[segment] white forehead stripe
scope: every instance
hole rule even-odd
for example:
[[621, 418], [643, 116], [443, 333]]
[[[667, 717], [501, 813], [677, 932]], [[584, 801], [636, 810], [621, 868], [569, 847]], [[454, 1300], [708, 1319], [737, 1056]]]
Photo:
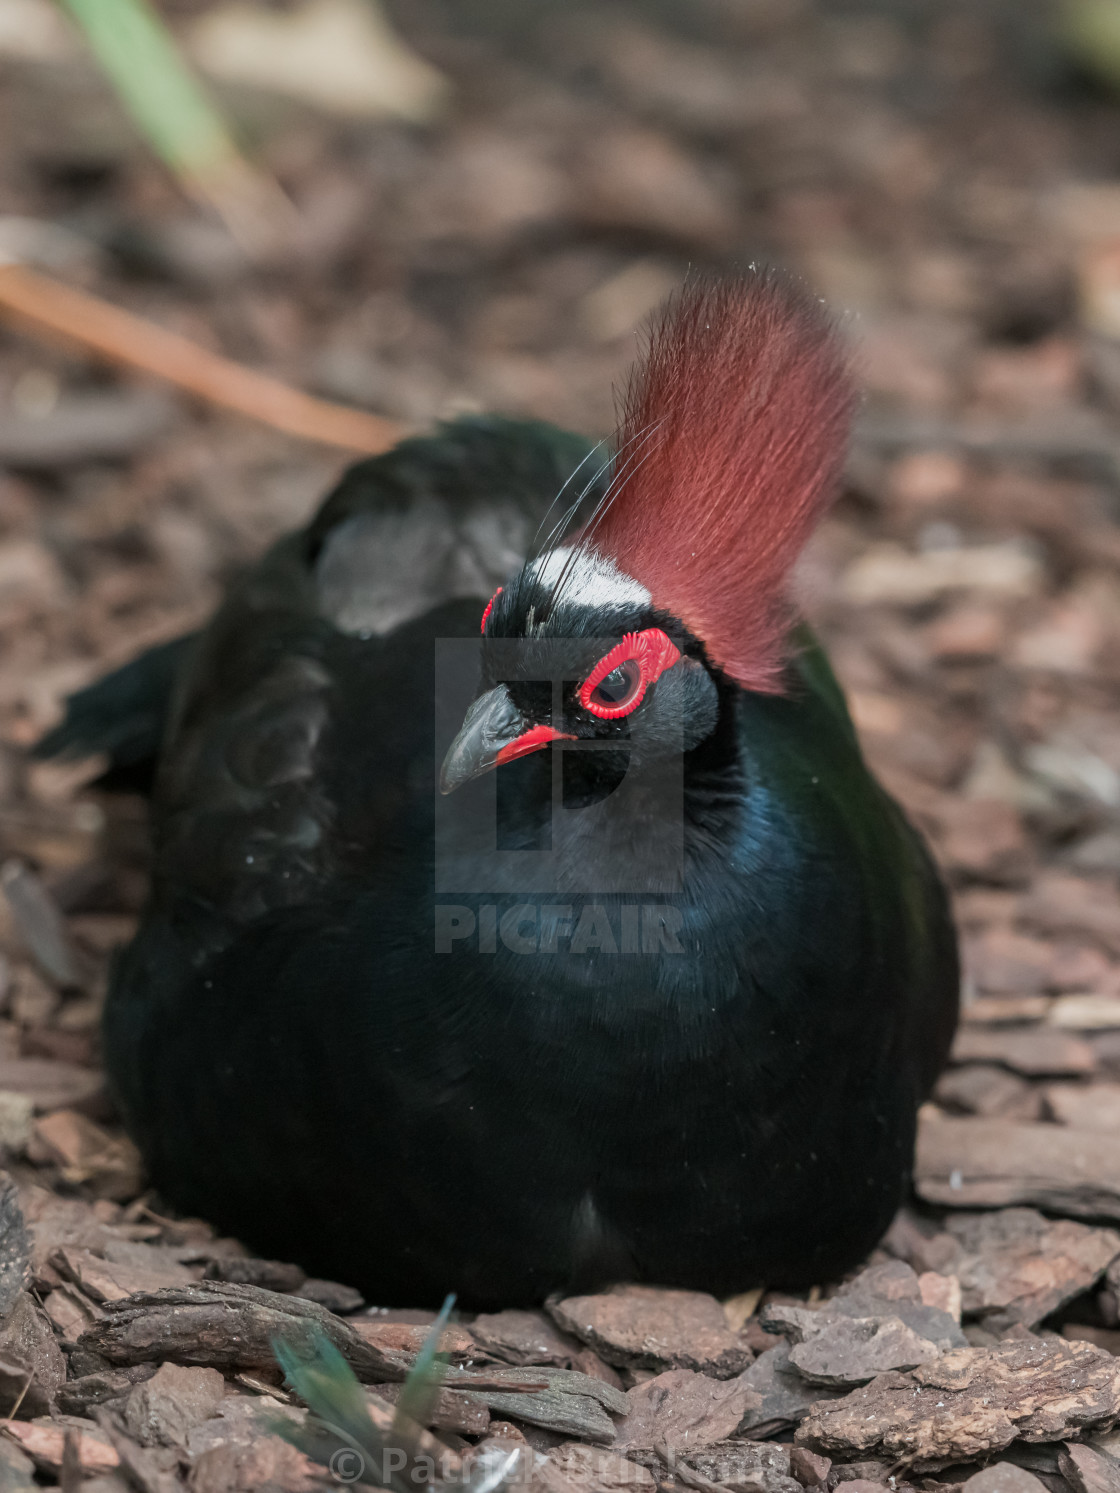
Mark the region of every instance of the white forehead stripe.
[[592, 550], [578, 550], [573, 557], [572, 547], [564, 546], [548, 552], [527, 567], [527, 575], [546, 591], [561, 585], [556, 597], [559, 602], [592, 608], [615, 607], [641, 608], [652, 605], [652, 597], [646, 588], [620, 570], [609, 557], [600, 555]]

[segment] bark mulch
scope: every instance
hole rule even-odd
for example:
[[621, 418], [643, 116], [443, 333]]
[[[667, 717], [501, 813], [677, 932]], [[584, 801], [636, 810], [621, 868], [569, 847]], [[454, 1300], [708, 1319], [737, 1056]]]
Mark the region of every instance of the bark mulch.
[[[605, 435], [639, 321], [688, 270], [768, 256], [798, 267], [850, 320], [866, 395], [842, 500], [803, 565], [804, 605], [830, 647], [873, 766], [929, 836], [955, 897], [968, 999], [952, 1063], [922, 1115], [913, 1200], [860, 1273], [797, 1297], [759, 1289], [722, 1303], [700, 1293], [634, 1287], [458, 1321], [430, 1426], [462, 1464], [520, 1445], [520, 1478], [553, 1493], [569, 1488], [787, 1493], [966, 1486], [973, 1493], [1120, 1493], [1120, 843], [1120, 314], [1116, 310], [1118, 101], [1081, 79], [1048, 32], [1048, 9], [987, 0], [539, 3], [427, 0], [394, 12], [411, 43], [451, 81], [448, 111], [429, 125], [341, 119], [263, 94], [226, 96], [302, 215], [301, 239], [283, 259], [256, 267], [153, 166], [80, 54], [0, 42], [0, 243], [25, 218], [53, 272], [280, 378], [418, 426], [461, 409], [499, 408]], [[98, 1020], [111, 950], [128, 936], [145, 891], [144, 804], [89, 788], [97, 765], [31, 765], [24, 753], [74, 687], [205, 618], [229, 572], [311, 511], [342, 460], [0, 327], [0, 1144], [8, 1179], [0, 1190], [0, 1487], [210, 1493], [338, 1485], [270, 1428], [306, 1414], [285, 1388], [270, 1346], [276, 1333], [317, 1323], [353, 1369], [383, 1422], [421, 1345], [433, 1304], [374, 1303], [162, 1211], [117, 1123], [98, 1068]], [[167, 5], [184, 24], [210, 5]]]

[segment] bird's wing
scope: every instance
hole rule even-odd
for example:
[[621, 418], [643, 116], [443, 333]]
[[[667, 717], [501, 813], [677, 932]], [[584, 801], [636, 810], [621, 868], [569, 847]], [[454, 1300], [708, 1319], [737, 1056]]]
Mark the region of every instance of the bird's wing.
[[34, 745], [33, 755], [42, 759], [105, 755], [108, 770], [99, 781], [103, 787], [149, 792], [155, 760], [160, 745], [175, 684], [198, 637], [192, 633], [152, 648], [130, 662], [67, 698], [65, 718]]
[[491, 418], [458, 421], [350, 469], [306, 529], [283, 540], [230, 588], [225, 603], [182, 660], [168, 708], [154, 802], [155, 897], [219, 912], [222, 924], [236, 923], [317, 898], [346, 874], [365, 873], [361, 857], [399, 831], [400, 803], [416, 797], [417, 763], [432, 753], [432, 645], [436, 636], [476, 634], [484, 603], [499, 583], [521, 564], [538, 528], [588, 485], [588, 502], [600, 495], [587, 442], [546, 426]]
[[[579, 437], [540, 423], [475, 416], [445, 425], [433, 436], [409, 440], [384, 455], [351, 466], [301, 536], [286, 540], [239, 583], [255, 607], [326, 620], [346, 634], [379, 636], [453, 598], [485, 598], [522, 563], [537, 534], [542, 539], [577, 497], [592, 505], [604, 492], [606, 452]], [[68, 698], [65, 719], [36, 743], [34, 755], [43, 758], [107, 755], [109, 768], [101, 786], [148, 791], [178, 682], [200, 635], [191, 634], [157, 646]]]

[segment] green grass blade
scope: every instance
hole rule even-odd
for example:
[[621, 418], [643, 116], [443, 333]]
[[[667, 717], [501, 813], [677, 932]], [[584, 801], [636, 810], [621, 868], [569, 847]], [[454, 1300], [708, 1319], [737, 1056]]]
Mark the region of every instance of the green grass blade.
[[60, 0], [84, 32], [90, 46], [130, 114], [159, 155], [177, 172], [201, 175], [238, 153], [228, 128], [181, 55], [176, 42], [148, 0]]
[[429, 1332], [401, 1390], [394, 1419], [394, 1433], [406, 1432], [409, 1426], [422, 1427], [428, 1424], [440, 1391], [445, 1359], [439, 1354], [439, 1345], [456, 1299], [454, 1294], [448, 1294]]
[[60, 0], [83, 32], [98, 61], [142, 133], [191, 194], [209, 204], [222, 217], [234, 238], [251, 257], [267, 257], [286, 246], [298, 230], [298, 215], [273, 178], [249, 162], [239, 150], [224, 120], [183, 58], [174, 38], [148, 0]]
[[383, 1440], [370, 1418], [365, 1395], [351, 1368], [338, 1350], [318, 1327], [314, 1327], [303, 1341], [292, 1338], [274, 1340], [273, 1350], [288, 1383], [322, 1425], [342, 1434], [347, 1443], [358, 1446], [372, 1458], [381, 1451]]

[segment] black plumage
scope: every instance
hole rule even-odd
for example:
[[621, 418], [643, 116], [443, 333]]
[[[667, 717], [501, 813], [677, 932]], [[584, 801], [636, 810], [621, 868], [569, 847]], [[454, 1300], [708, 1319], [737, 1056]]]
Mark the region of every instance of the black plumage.
[[[305, 530], [286, 539], [235, 585], [210, 628], [156, 668], [142, 662], [79, 696], [46, 750], [121, 749], [132, 771], [164, 719], [153, 811], [154, 883], [140, 931], [115, 966], [104, 1031], [111, 1078], [156, 1186], [178, 1208], [208, 1217], [262, 1251], [359, 1286], [380, 1303], [434, 1303], [450, 1289], [477, 1307], [538, 1301], [551, 1291], [630, 1277], [727, 1293], [756, 1284], [811, 1284], [852, 1266], [877, 1240], [907, 1188], [917, 1111], [944, 1059], [956, 1017], [957, 955], [943, 891], [922, 843], [867, 770], [827, 659], [804, 630], [794, 635], [779, 694], [745, 690], [708, 658], [704, 641], [623, 578], [557, 589], [549, 555], [517, 577], [518, 567], [570, 497], [583, 494], [568, 531], [596, 512], [611, 479], [589, 444], [545, 425], [472, 417], [352, 467]], [[669, 638], [676, 656], [630, 716], [603, 719], [580, 707], [578, 685], [607, 645], [638, 632]], [[477, 669], [479, 616], [499, 585], [483, 648], [481, 700], [443, 768], [451, 799], [436, 801], [440, 762], [456, 727], [437, 698], [437, 640], [461, 637]], [[478, 775], [530, 727], [576, 739]], [[508, 853], [525, 853], [528, 882], [501, 883]], [[489, 814], [497, 828], [483, 847], [474, 832]]]

